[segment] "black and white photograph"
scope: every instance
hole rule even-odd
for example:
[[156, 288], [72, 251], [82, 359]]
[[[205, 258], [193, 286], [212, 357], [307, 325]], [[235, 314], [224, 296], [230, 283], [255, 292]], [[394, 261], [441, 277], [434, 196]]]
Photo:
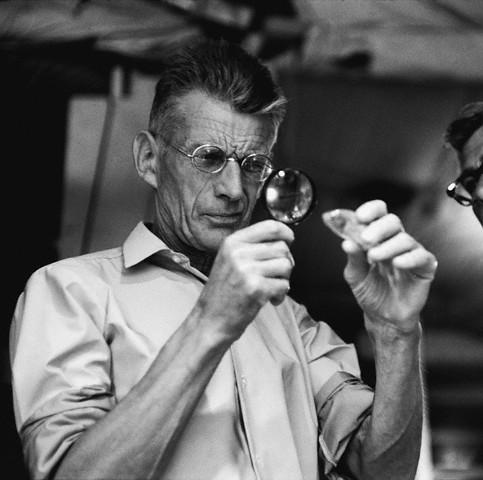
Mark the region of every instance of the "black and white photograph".
[[13, 480], [483, 480], [483, 0], [0, 0], [1, 124], [4, 175], [5, 307], [1, 336], [2, 467]]

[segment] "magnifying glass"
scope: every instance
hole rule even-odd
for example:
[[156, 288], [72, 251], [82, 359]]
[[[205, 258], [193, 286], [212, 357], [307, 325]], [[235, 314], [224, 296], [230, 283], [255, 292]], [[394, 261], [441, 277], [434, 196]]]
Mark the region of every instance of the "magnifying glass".
[[314, 184], [308, 175], [300, 170], [289, 168], [285, 168], [273, 172], [266, 182], [263, 189], [262, 197], [265, 207], [271, 217], [288, 225], [295, 225], [306, 219], [312, 211], [316, 203], [316, 192]]
[[[262, 197], [264, 205], [271, 217], [288, 225], [296, 225], [306, 219], [312, 211], [316, 203], [316, 190], [313, 182], [307, 174], [300, 170], [289, 168], [274, 171], [265, 183]], [[348, 209], [340, 208], [321, 213], [322, 222], [336, 234], [343, 239], [350, 239], [359, 244], [365, 251], [370, 246], [361, 239], [361, 233], [365, 226], [357, 220], [355, 212]]]

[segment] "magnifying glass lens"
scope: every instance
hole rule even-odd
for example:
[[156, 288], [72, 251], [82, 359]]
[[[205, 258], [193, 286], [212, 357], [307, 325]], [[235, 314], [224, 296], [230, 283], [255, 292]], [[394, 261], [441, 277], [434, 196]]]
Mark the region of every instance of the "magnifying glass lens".
[[265, 188], [265, 206], [272, 217], [277, 220], [289, 224], [297, 224], [307, 217], [314, 205], [315, 201], [315, 189], [313, 184], [308, 175], [299, 170], [287, 168], [275, 172], [267, 181]]

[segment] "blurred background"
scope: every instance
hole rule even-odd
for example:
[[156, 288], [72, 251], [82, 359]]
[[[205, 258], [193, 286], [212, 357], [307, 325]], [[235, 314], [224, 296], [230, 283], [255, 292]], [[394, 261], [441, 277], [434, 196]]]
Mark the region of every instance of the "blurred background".
[[[374, 385], [373, 361], [359, 312], [342, 277], [344, 259], [339, 240], [321, 222], [320, 213], [336, 207], [354, 208], [367, 199], [380, 198], [403, 219], [406, 229], [438, 257], [439, 267], [423, 317], [425, 375], [428, 405], [429, 443], [427, 474], [420, 480], [483, 480], [483, 230], [470, 210], [445, 197], [445, 187], [458, 174], [455, 153], [444, 146], [444, 130], [463, 104], [483, 98], [483, 2], [479, 0], [145, 0], [0, 1], [0, 87], [2, 164], [4, 183], [6, 263], [4, 315], [1, 325], [1, 403], [4, 467], [15, 479], [27, 479], [13, 422], [8, 355], [8, 331], [15, 303], [29, 275], [41, 265], [69, 256], [118, 245], [139, 220], [150, 218], [152, 207], [147, 187], [138, 179], [132, 165], [131, 142], [136, 131], [146, 127], [155, 84], [165, 53], [177, 43], [201, 36], [224, 37], [243, 46], [270, 66], [290, 102], [275, 153], [279, 165], [299, 168], [310, 174], [317, 188], [317, 207], [306, 221], [296, 227], [292, 297], [306, 305], [314, 318], [328, 322], [344, 340], [357, 345], [364, 379]], [[260, 206], [254, 219], [267, 216]]]

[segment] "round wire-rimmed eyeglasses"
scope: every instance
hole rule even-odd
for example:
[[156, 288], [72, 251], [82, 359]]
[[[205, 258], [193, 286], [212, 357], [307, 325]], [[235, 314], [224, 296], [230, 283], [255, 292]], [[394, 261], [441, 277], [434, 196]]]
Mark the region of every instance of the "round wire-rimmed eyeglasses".
[[470, 206], [474, 204], [473, 195], [480, 178], [483, 172], [483, 162], [481, 162], [478, 168], [468, 168], [462, 171], [458, 178], [449, 184], [446, 190], [447, 195], [455, 200], [460, 204], [464, 206]]
[[222, 148], [212, 144], [204, 144], [195, 148], [192, 153], [186, 152], [178, 147], [167, 142], [164, 143], [190, 159], [194, 167], [199, 170], [206, 173], [215, 174], [222, 171], [228, 161], [234, 161], [238, 163], [241, 169], [246, 176], [253, 181], [262, 182], [267, 179], [274, 169], [271, 159], [268, 155], [257, 153], [251, 153], [242, 158], [238, 158], [235, 154], [228, 155]]

